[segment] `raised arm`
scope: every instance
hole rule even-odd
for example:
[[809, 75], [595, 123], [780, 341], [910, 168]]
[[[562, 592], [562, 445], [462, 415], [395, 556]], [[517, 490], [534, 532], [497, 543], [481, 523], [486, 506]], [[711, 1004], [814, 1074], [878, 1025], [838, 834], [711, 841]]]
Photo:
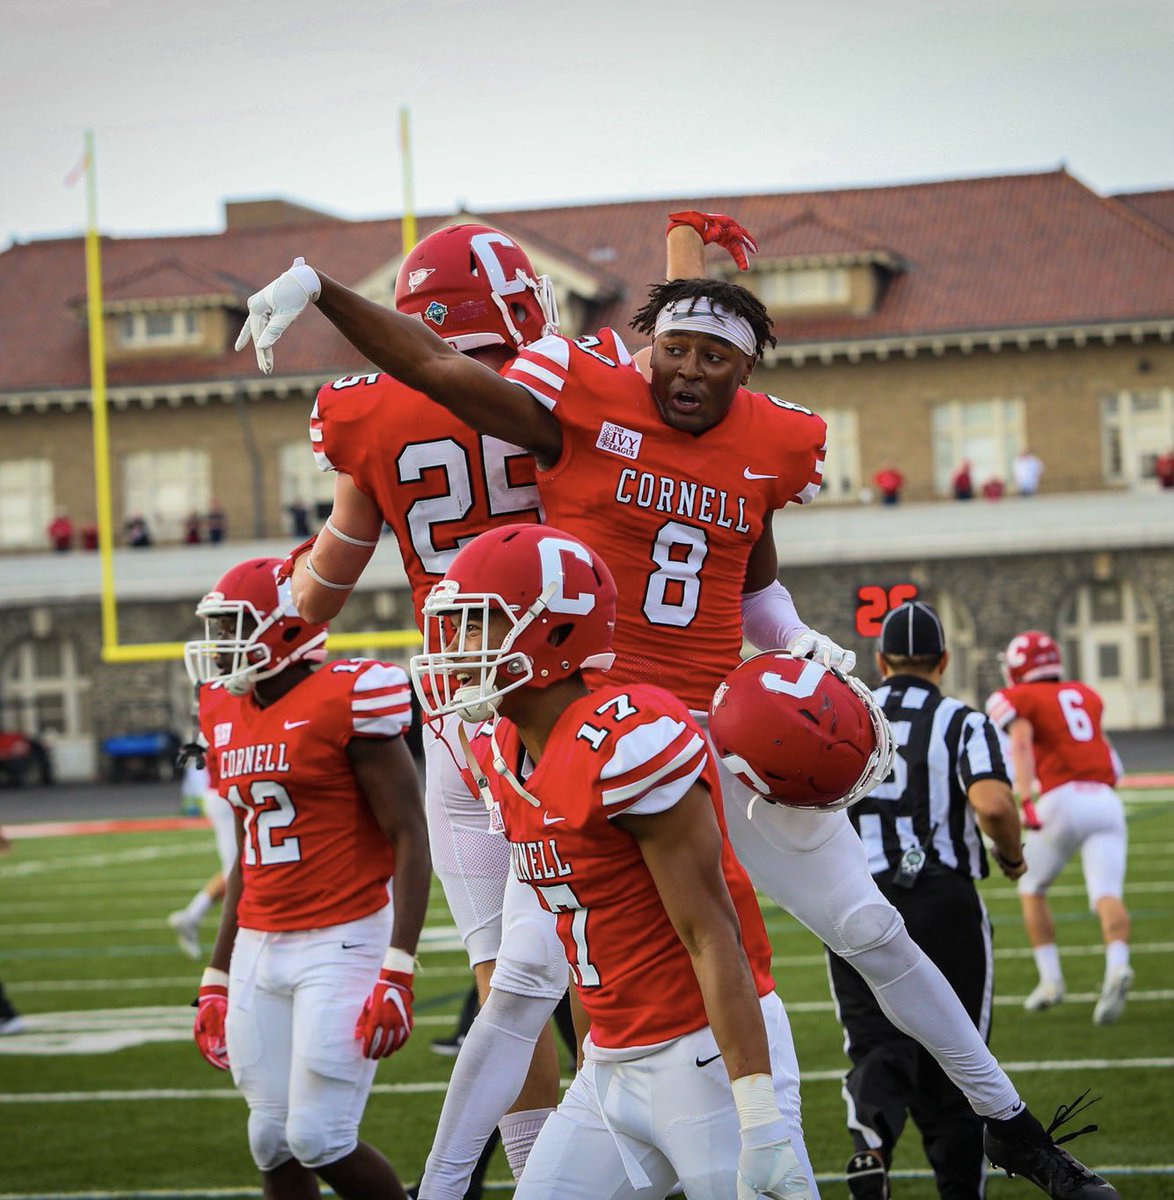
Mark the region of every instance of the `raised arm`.
[[557, 419], [524, 389], [507, 381], [472, 357], [455, 351], [415, 317], [405, 316], [361, 296], [326, 275], [320, 275], [299, 259], [283, 275], [249, 298], [249, 319], [235, 342], [238, 351], [253, 340], [261, 370], [270, 374], [273, 366], [272, 347], [309, 303], [313, 302], [349, 342], [379, 368], [409, 386], [428, 395], [474, 429], [530, 450], [541, 462], [556, 462], [561, 450], [561, 430]]

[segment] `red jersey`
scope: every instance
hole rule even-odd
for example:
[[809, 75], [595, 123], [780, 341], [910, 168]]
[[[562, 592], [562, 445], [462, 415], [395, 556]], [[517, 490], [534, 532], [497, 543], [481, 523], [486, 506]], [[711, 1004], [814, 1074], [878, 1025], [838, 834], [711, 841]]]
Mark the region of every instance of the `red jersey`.
[[425, 596], [450, 565], [459, 548], [485, 530], [504, 524], [541, 520], [541, 507], [535, 483], [533, 459], [525, 452], [494, 437], [480, 435], [424, 395], [381, 373], [345, 377], [320, 388], [311, 418], [310, 437], [319, 469], [344, 473], [374, 502], [395, 534], [410, 583], [418, 625]]
[[207, 685], [200, 690], [199, 722], [208, 746], [208, 768], [220, 794], [233, 804], [244, 828], [238, 920], [240, 926], [264, 931], [303, 930], [341, 924], [374, 912], [388, 902], [387, 883], [394, 870], [394, 852], [361, 791], [346, 752], [353, 738], [387, 738], [401, 735], [411, 723], [410, 689], [401, 667], [370, 660], [343, 660], [325, 665], [268, 706], [260, 707], [252, 696], [234, 697], [221, 687]]
[[[671, 923], [635, 839], [611, 819], [625, 813], [653, 813], [669, 809], [698, 779], [708, 788], [723, 837], [722, 870], [739, 918], [743, 942], [760, 996], [774, 989], [770, 969], [771, 949], [751, 884], [727, 841], [716, 765], [704, 734], [681, 702], [657, 687], [638, 685], [600, 689], [573, 703], [561, 715], [525, 788], [542, 803], [537, 809], [491, 768], [486, 771], [509, 838], [514, 874], [534, 888], [543, 906], [557, 915], [557, 926], [583, 1005], [590, 1018], [592, 1043], [606, 1050], [654, 1046], [704, 1027], [709, 1022], [690, 957]], [[498, 727], [498, 743], [516, 775], [522, 748], [515, 728], [504, 720]]]
[[1016, 718], [1023, 718], [1031, 723], [1036, 773], [1042, 794], [1068, 782], [1079, 781], [1115, 784], [1117, 773], [1112, 749], [1102, 733], [1103, 701], [1094, 690], [1077, 681], [1043, 680], [1011, 686], [994, 693], [987, 702], [987, 713], [1000, 728], [1006, 730]]
[[716, 685], [738, 663], [742, 644], [741, 603], [748, 559], [771, 510], [812, 500], [819, 490], [826, 437], [826, 423], [807, 409], [740, 388], [724, 421], [699, 435], [678, 431], [661, 420], [650, 391], [614, 330], [602, 330], [598, 336], [574, 342], [555, 335], [526, 347], [503, 372], [558, 415], [564, 442], [559, 462], [537, 476], [548, 523], [582, 539], [605, 559], [619, 590], [615, 643], [616, 661], [607, 681], [655, 680], [696, 710], [707, 710]]

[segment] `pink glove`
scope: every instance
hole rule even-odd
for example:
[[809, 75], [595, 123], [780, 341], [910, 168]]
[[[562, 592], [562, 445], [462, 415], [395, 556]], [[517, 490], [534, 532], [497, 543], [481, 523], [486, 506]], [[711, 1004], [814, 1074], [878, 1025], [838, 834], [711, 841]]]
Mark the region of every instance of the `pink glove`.
[[229, 1063], [226, 1043], [225, 1024], [227, 1009], [227, 973], [209, 967], [204, 973], [199, 990], [196, 1004], [197, 1013], [194, 1025], [194, 1038], [201, 1054], [208, 1063], [219, 1070], [229, 1070]]
[[1042, 823], [1039, 818], [1032, 800], [1030, 797], [1023, 799], [1021, 806], [1022, 812], [1022, 822], [1025, 829], [1038, 831], [1042, 828]]
[[413, 1027], [412, 1004], [412, 974], [411, 970], [391, 969], [388, 965], [389, 960], [398, 967], [403, 959], [410, 965], [413, 959], [405, 952], [392, 948], [388, 953], [374, 989], [365, 1002], [355, 1027], [354, 1036], [363, 1043], [363, 1057], [374, 1059], [388, 1057], [406, 1043]]
[[317, 534], [302, 543], [288, 554], [278, 569], [276, 579], [279, 584], [286, 582], [291, 578], [297, 561], [300, 556], [310, 551], [315, 543]]
[[689, 211], [669, 214], [667, 232], [679, 226], [690, 226], [700, 235], [704, 244], [716, 244], [728, 251], [740, 270], [748, 270], [750, 255], [758, 252], [758, 245], [742, 225], [729, 215]]

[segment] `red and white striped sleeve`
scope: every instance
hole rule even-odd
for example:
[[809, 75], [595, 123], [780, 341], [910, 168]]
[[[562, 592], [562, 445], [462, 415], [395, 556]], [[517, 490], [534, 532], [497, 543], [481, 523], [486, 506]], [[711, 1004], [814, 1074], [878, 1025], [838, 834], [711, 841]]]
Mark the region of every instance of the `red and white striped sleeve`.
[[988, 699], [985, 706], [987, 715], [998, 728], [1005, 731], [1019, 714], [1006, 690], [1001, 690], [992, 694]]
[[402, 734], [411, 726], [412, 714], [409, 682], [403, 669], [395, 665], [373, 661], [355, 675], [351, 696], [351, 730], [357, 736], [392, 738]]
[[628, 730], [616, 740], [612, 754], [600, 773], [601, 797], [608, 818], [624, 813], [652, 814], [669, 809], [680, 800], [704, 770], [708, 753], [704, 739], [695, 727], [668, 715], [663, 715]]
[[337, 469], [326, 453], [325, 440], [324, 419], [320, 411], [324, 392], [328, 391], [324, 386], [317, 397], [311, 414], [309, 426], [309, 436], [316, 464], [320, 470], [325, 472]]
[[557, 406], [569, 374], [570, 362], [570, 344], [563, 336], [551, 335], [526, 346], [510, 364], [504, 372], [505, 378], [526, 388], [545, 408], [552, 410]]

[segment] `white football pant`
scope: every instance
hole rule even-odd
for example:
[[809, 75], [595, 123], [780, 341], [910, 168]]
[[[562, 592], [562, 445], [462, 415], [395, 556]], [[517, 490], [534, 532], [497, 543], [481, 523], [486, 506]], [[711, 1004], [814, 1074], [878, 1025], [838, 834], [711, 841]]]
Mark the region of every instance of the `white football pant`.
[[[690, 1200], [735, 1200], [740, 1133], [730, 1082], [709, 1026], [642, 1057], [625, 1061], [600, 1061], [589, 1058], [537, 1138], [515, 1192], [516, 1200], [659, 1200], [679, 1181]], [[819, 1195], [803, 1141], [799, 1109], [798, 1068], [786, 1013], [773, 991], [762, 999], [777, 1097], [813, 1198]]]
[[1122, 898], [1127, 846], [1127, 829], [1123, 804], [1114, 789], [1104, 783], [1072, 782], [1051, 790], [1040, 797], [1036, 807], [1042, 829], [1027, 831], [1025, 849], [1026, 871], [1016, 883], [1020, 894], [1043, 895], [1078, 849], [1081, 853], [1084, 878], [1090, 906], [1095, 910], [1096, 901], [1103, 897]]
[[232, 1076], [249, 1105], [248, 1135], [251, 1153], [258, 1169], [269, 1172], [294, 1157], [310, 1169], [333, 1163], [356, 1149], [359, 1125], [378, 1062], [362, 1057], [361, 1042], [354, 1037], [355, 1023], [376, 982], [390, 939], [393, 911], [390, 904], [360, 920], [321, 929], [273, 933], [239, 928], [231, 958], [226, 1037]]

